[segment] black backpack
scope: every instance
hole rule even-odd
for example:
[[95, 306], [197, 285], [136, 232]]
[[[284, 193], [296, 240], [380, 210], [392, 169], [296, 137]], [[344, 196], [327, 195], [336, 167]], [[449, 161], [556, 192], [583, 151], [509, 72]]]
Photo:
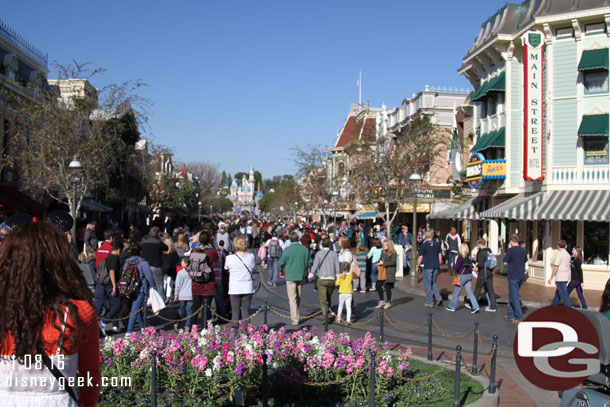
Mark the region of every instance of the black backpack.
[[106, 285], [110, 284], [111, 280], [110, 278], [109, 271], [106, 264], [106, 259], [104, 259], [97, 268], [94, 276], [94, 280], [96, 284], [102, 285]]

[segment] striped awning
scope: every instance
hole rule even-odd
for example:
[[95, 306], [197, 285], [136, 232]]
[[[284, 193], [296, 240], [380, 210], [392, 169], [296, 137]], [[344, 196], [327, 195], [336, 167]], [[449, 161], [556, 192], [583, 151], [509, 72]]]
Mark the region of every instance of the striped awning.
[[554, 220], [569, 220], [592, 221], [608, 222], [610, 218], [610, 190], [575, 190], [573, 191], [552, 191], [547, 193], [535, 215], [537, 219]]
[[449, 219], [472, 220], [479, 220], [479, 213], [481, 210], [481, 206], [483, 202], [487, 200], [487, 197], [476, 197], [454, 208], [439, 212], [428, 216], [429, 219]]
[[544, 195], [544, 192], [539, 192], [532, 195], [519, 194], [487, 210], [480, 213], [480, 218], [485, 219], [504, 219], [527, 220], [535, 220], [536, 211], [539, 207]]

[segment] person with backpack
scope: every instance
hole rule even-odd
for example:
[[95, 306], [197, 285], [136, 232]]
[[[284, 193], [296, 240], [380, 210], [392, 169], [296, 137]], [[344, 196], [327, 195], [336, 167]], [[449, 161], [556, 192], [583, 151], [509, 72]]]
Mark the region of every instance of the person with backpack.
[[282, 243], [277, 237], [277, 235], [274, 231], [272, 234], [272, 238], [267, 241], [265, 245], [267, 249], [267, 264], [269, 272], [269, 279], [268, 284], [274, 286], [272, 287], [277, 287], [279, 280], [279, 260], [281, 257], [283, 249], [282, 247]]
[[340, 274], [341, 270], [339, 262], [339, 257], [335, 251], [331, 249], [332, 244], [329, 238], [322, 239], [322, 250], [314, 259], [312, 267], [307, 279], [311, 282], [316, 275], [318, 278], [317, 285], [322, 315], [326, 318], [326, 309], [331, 307], [331, 299], [335, 286], [336, 277]]
[[[95, 286], [94, 303], [95, 311], [99, 318], [101, 314], [105, 300], [107, 299], [110, 305], [110, 309], [105, 316], [106, 319], [111, 319], [116, 317], [121, 309], [121, 298], [118, 291], [118, 285], [120, 277], [120, 256], [122, 248], [122, 243], [117, 238], [112, 244], [111, 251], [108, 255], [97, 267], [94, 276]], [[106, 324], [100, 320], [99, 325], [102, 333], [104, 333], [106, 328]], [[114, 322], [112, 332], [119, 332], [118, 322]]]
[[459, 256], [455, 263], [456, 277], [460, 279], [454, 282], [454, 291], [452, 299], [446, 310], [454, 313], [458, 304], [460, 293], [464, 288], [470, 299], [472, 309], [471, 314], [478, 313], [480, 309], [477, 299], [472, 290], [472, 277], [473, 267], [472, 260], [469, 255], [470, 250], [466, 243], [461, 243], [459, 250]]
[[[476, 257], [475, 271], [477, 280], [473, 294], [478, 301], [481, 291], [484, 288], [489, 298], [487, 307], [484, 310], [488, 312], [496, 312], [497, 308], [496, 297], [493, 285], [493, 279], [494, 269], [496, 266], [496, 258], [493, 254], [490, 249], [486, 247], [486, 240], [480, 237], [477, 242], [478, 251]], [[471, 305], [467, 302], [464, 303], [467, 308], [471, 308]]]
[[[207, 230], [203, 230], [199, 234], [198, 246], [191, 251], [190, 258], [189, 275], [192, 281], [193, 307], [195, 311], [199, 310], [207, 301], [207, 309], [202, 310], [206, 313], [208, 322], [211, 316], [210, 306], [216, 293], [216, 280], [213, 272], [214, 268], [214, 263], [221, 261], [217, 251], [212, 248], [211, 241], [211, 236]], [[203, 323], [199, 325], [199, 319], [203, 314], [200, 313], [191, 319], [199, 326], [203, 326]]]
[[[239, 321], [248, 318], [252, 297], [255, 292], [253, 281], [253, 272], [256, 265], [256, 260], [254, 254], [246, 252], [247, 241], [245, 236], [237, 236], [233, 243], [235, 250], [234, 254], [227, 256], [225, 264], [225, 269], [229, 271], [229, 294], [231, 303], [232, 315], [232, 327], [237, 329], [241, 326]], [[244, 322], [242, 327], [248, 323]]]
[[150, 288], [158, 289], [149, 264], [142, 256], [142, 249], [140, 245], [135, 243], [130, 246], [129, 251], [130, 256], [126, 259], [119, 284], [119, 291], [124, 297], [133, 300], [131, 307], [126, 334], [132, 333], [136, 319], [141, 329], [145, 328], [142, 316], [142, 309], [146, 304], [146, 300], [148, 296]]

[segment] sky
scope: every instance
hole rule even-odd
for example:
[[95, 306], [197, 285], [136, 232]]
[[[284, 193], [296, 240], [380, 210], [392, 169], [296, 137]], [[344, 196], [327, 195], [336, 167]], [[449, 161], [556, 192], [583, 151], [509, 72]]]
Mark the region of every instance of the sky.
[[174, 162], [206, 161], [218, 164], [229, 173], [249, 170], [251, 162], [264, 178], [294, 172], [291, 147], [309, 145], [333, 146], [349, 112], [350, 104], [358, 101], [357, 78], [362, 68], [362, 99], [375, 108], [384, 104], [393, 108], [426, 85], [471, 88], [470, 83], [456, 72], [484, 22], [506, 3], [498, 0], [404, 0], [371, 2], [356, 0], [248, 0], [146, 1], [142, 0], [66, 1], [29, 1], [26, 8], [23, 2], [12, 0], [3, 3], [0, 18], [36, 47], [49, 55], [50, 80], [57, 75], [51, 63], [89, 62], [108, 71], [93, 82], [96, 87], [138, 79], [149, 85], [138, 93], [152, 102], [148, 125], [142, 131], [144, 137], [174, 150]]

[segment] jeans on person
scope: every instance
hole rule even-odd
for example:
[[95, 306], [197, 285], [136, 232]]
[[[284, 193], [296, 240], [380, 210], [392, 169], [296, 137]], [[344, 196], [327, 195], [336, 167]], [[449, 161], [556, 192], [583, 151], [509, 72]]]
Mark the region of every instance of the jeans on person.
[[454, 251], [450, 251], [448, 255], [448, 263], [449, 269], [450, 271], [454, 271], [455, 267], [455, 265], [458, 255], [458, 253]]
[[[178, 317], [181, 319], [192, 314], [193, 310], [193, 300], [180, 300], [179, 302]], [[179, 326], [185, 328], [191, 328], [191, 317], [190, 317], [184, 321], [179, 323]]]
[[[118, 294], [116, 297], [111, 295], [112, 293], [112, 285], [105, 286], [100, 284], [96, 284], [95, 288], [94, 301], [94, 307], [97, 315], [100, 317], [106, 297], [109, 302], [110, 308], [104, 318], [109, 319], [115, 318], [118, 314], [121, 308], [121, 298]], [[118, 326], [118, 322], [114, 322], [114, 326]]]
[[216, 308], [216, 313], [223, 317], [226, 317], [226, 313], [224, 293], [224, 288], [222, 283], [217, 282], [216, 285], [216, 289], [214, 299], [215, 304]]
[[508, 313], [508, 317], [514, 319], [519, 320], [523, 320], [523, 315], [521, 306], [520, 301], [519, 290], [524, 281], [523, 279], [508, 279], [509, 296]]
[[131, 333], [133, 330], [136, 320], [136, 319], [141, 329], [145, 328], [144, 327], [144, 321], [142, 317], [142, 311], [137, 312], [145, 303], [146, 297], [147, 297], [146, 293], [139, 293], [136, 299], [133, 301], [130, 312], [131, 316], [129, 317], [127, 329], [126, 333]]
[[474, 291], [474, 297], [478, 300], [482, 289], [484, 288], [486, 293], [488, 305], [489, 309], [497, 309], [496, 297], [493, 285], [493, 271], [487, 270], [479, 271]]
[[346, 310], [346, 317], [345, 321], [347, 322], [351, 322], [351, 315], [352, 311], [351, 306], [353, 295], [351, 294], [344, 293], [340, 293], [339, 296], [339, 302], [337, 315], [339, 319], [341, 319], [344, 306], [345, 306]]
[[374, 287], [376, 286], [378, 273], [378, 267], [377, 263], [372, 263], [371, 268], [371, 286]]
[[[232, 320], [235, 321], [247, 319], [249, 315], [249, 311], [252, 298], [252, 294], [231, 294], [230, 297], [232, 312]], [[247, 326], [247, 320], [242, 322], [233, 322], [232, 325], [233, 328], [238, 329], [241, 323], [242, 327]]]
[[569, 299], [567, 288], [568, 281], [564, 281], [560, 282], [555, 280], [556, 287], [556, 291], [553, 299], [550, 305], [559, 305], [560, 298], [564, 306], [571, 307], [571, 303]]
[[335, 280], [329, 280], [318, 278], [317, 284], [321, 310], [322, 310], [322, 315], [326, 316], [326, 309], [327, 303], [329, 308], [331, 307], [331, 300], [332, 294], [335, 288]]
[[300, 318], [299, 309], [302, 293], [303, 281], [286, 281], [287, 294], [290, 308], [291, 322], [294, 325], [298, 325]]
[[573, 290], [576, 289], [579, 299], [583, 308], [587, 308], [587, 304], [582, 290], [581, 281], [573, 280], [571, 280], [567, 288], [567, 293], [568, 297]]
[[157, 287], [157, 291], [165, 302], [166, 298], [164, 290], [163, 291], [164, 283], [163, 285], [165, 275], [160, 267], [156, 267], [150, 266], [151, 271], [153, 276], [153, 278]]
[[423, 283], [426, 299], [426, 304], [433, 304], [433, 295], [439, 302], [443, 300], [442, 299], [438, 286], [437, 281], [439, 269], [428, 269], [424, 268], [423, 273]]
[[449, 307], [454, 310], [457, 308], [460, 293], [464, 287], [468, 296], [472, 305], [473, 310], [479, 310], [479, 305], [477, 299], [474, 294], [472, 290], [472, 274], [460, 274], [460, 286], [455, 286], [453, 296], [451, 301]]
[[269, 282], [272, 284], [278, 284], [279, 280], [279, 258], [272, 257], [268, 256], [267, 260], [269, 273]]

